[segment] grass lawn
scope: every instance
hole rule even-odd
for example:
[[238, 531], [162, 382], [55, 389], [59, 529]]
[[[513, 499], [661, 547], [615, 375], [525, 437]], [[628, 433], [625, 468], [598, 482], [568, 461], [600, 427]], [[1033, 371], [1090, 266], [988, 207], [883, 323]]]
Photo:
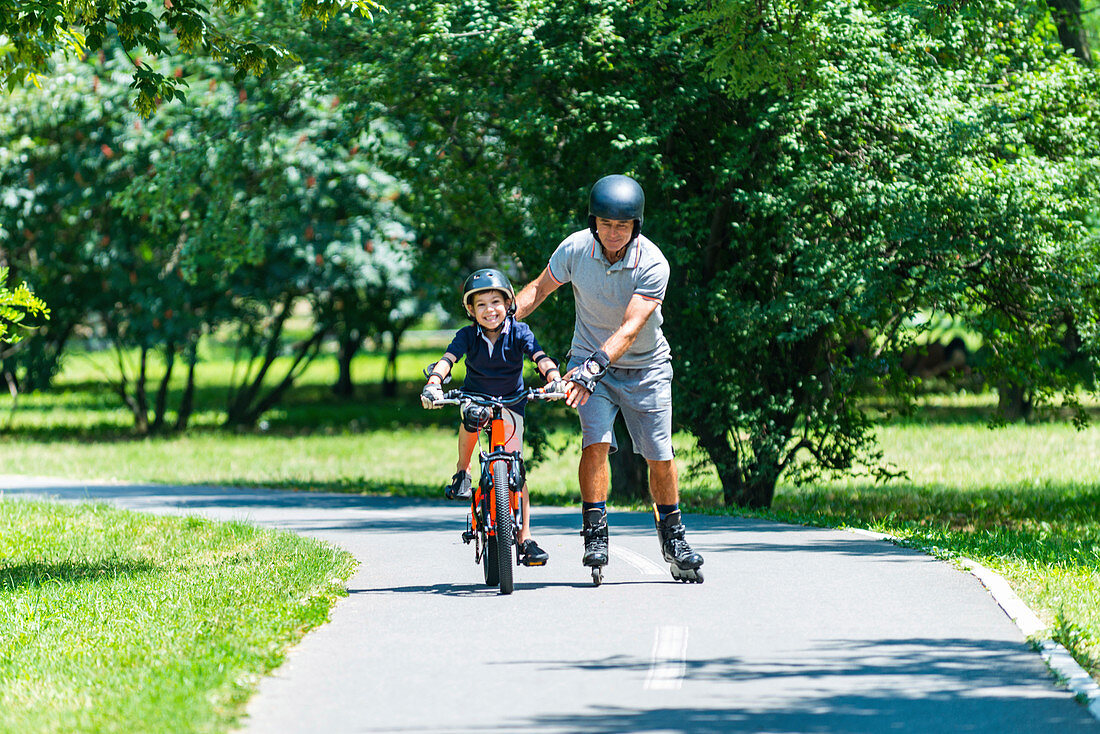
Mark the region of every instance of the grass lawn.
[[[908, 472], [908, 478], [877, 486], [857, 478], [825, 482], [808, 487], [780, 486], [772, 509], [761, 516], [816, 525], [870, 528], [905, 538], [907, 542], [942, 556], [965, 555], [1001, 573], [1090, 672], [1100, 681], [1100, 481], [1100, 430], [1078, 431], [1064, 421], [988, 429], [985, 420], [991, 397], [971, 396], [932, 400], [911, 419], [881, 424], [879, 434], [888, 461]], [[129, 434], [130, 419], [100, 382], [96, 359], [73, 360], [53, 394], [21, 396], [14, 412], [0, 403], [0, 445], [8, 472], [95, 479], [247, 485], [436, 496], [453, 469], [456, 446], [453, 411], [423, 411], [419, 405], [420, 368], [439, 354], [425, 352], [403, 356], [398, 366], [402, 386], [397, 398], [384, 398], [376, 382], [381, 373], [381, 358], [366, 356], [356, 361], [354, 373], [360, 388], [353, 400], [334, 400], [326, 388], [336, 379], [332, 360], [319, 360], [288, 399], [267, 417], [262, 431], [234, 432], [217, 427], [218, 373], [226, 368], [212, 362], [200, 378], [199, 408], [193, 428], [182, 435], [138, 439]], [[536, 502], [571, 503], [577, 501], [575, 420], [560, 406], [532, 406], [528, 421], [548, 429], [551, 449], [546, 457], [528, 475]], [[678, 435], [685, 503], [700, 511], [738, 513], [721, 505], [717, 479], [706, 471], [691, 476], [692, 440]]]
[[350, 554], [312, 540], [239, 523], [216, 523], [195, 518], [158, 517], [95, 505], [75, 505], [2, 500], [0, 510], [0, 732], [216, 732], [228, 730], [240, 716], [260, 677], [277, 667], [287, 649], [309, 629], [323, 623], [356, 563]]

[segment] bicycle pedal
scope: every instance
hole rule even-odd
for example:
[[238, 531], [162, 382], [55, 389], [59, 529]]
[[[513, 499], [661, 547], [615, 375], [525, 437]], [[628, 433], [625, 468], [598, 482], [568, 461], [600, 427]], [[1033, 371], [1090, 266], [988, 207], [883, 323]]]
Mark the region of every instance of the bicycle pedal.
[[476, 536], [475, 532], [468, 531], [464, 531], [462, 535], [463, 542], [467, 544], [474, 540]]

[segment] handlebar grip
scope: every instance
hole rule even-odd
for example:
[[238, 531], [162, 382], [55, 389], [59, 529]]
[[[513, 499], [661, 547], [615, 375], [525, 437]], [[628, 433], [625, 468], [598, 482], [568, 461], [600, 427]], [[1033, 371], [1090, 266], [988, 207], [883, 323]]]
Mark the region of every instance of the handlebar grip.
[[564, 399], [567, 395], [563, 392], [552, 392], [548, 393], [542, 392], [535, 392], [532, 397], [536, 399], [547, 400], [553, 400]]

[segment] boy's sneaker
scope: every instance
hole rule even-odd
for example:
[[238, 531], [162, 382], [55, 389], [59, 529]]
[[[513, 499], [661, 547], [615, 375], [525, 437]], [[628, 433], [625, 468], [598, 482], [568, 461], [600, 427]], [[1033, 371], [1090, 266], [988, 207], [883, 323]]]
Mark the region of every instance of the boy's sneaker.
[[548, 553], [539, 547], [532, 538], [522, 542], [519, 547], [520, 553], [520, 557], [519, 562], [525, 566], [542, 566], [546, 564], [549, 557]]
[[470, 499], [472, 495], [472, 484], [471, 475], [465, 471], [459, 471], [453, 475], [451, 483], [445, 487], [445, 498], [452, 500]]

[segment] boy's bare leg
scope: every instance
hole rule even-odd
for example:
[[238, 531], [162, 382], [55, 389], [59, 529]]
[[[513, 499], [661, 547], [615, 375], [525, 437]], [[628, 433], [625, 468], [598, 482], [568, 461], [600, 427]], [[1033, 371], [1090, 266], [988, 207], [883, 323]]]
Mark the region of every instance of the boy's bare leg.
[[477, 444], [478, 437], [478, 433], [467, 431], [464, 427], [460, 426], [458, 432], [458, 461], [456, 465], [456, 470], [470, 472], [473, 451]]
[[542, 566], [546, 564], [550, 555], [544, 550], [531, 538], [530, 527], [530, 507], [528, 486], [525, 482], [521, 495], [521, 499], [523, 510], [524, 526], [518, 529], [516, 540], [519, 547], [520, 563], [527, 566]]
[[456, 463], [456, 472], [449, 483], [444, 487], [444, 494], [447, 499], [465, 500], [470, 498], [474, 479], [470, 471], [473, 450], [477, 443], [478, 433], [466, 431], [464, 427], [460, 427], [458, 433], [458, 459]]
[[518, 529], [517, 536], [518, 543], [521, 543], [531, 538], [530, 530], [531, 520], [528, 486], [525, 482], [521, 495], [522, 512], [524, 520], [524, 525]]

